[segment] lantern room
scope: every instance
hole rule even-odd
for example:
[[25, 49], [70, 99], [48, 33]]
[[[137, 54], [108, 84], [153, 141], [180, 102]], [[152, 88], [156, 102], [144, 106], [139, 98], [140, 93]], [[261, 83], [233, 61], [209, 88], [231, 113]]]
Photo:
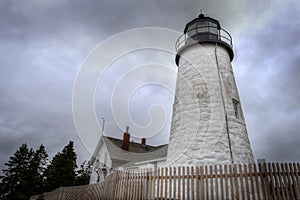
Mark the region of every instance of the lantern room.
[[184, 32], [178, 39], [176, 43], [176, 49], [177, 53], [176, 58], [176, 64], [178, 65], [180, 51], [181, 51], [191, 45], [196, 44], [211, 43], [215, 43], [224, 47], [225, 47], [229, 54], [231, 62], [233, 58], [232, 41], [232, 39], [229, 33], [225, 30], [221, 28], [219, 21], [216, 20], [210, 17], [207, 17], [203, 15], [205, 14], [200, 14], [199, 16], [188, 23], [185, 27]]

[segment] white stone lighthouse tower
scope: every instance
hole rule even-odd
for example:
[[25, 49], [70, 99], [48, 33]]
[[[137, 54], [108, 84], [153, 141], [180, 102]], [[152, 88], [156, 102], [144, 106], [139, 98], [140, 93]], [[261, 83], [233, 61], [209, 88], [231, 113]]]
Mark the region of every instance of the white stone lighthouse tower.
[[198, 18], [196, 18], [187, 24], [184, 30], [184, 34], [179, 38], [176, 44], [177, 55], [175, 60], [178, 67], [178, 71], [176, 91], [176, 95], [173, 107], [173, 114], [170, 137], [167, 159], [167, 164], [173, 165], [186, 165], [244, 163], [252, 163], [254, 160], [247, 132], [245, 121], [231, 64], [233, 58], [232, 41], [230, 34], [226, 31], [222, 29], [218, 21], [200, 14]]

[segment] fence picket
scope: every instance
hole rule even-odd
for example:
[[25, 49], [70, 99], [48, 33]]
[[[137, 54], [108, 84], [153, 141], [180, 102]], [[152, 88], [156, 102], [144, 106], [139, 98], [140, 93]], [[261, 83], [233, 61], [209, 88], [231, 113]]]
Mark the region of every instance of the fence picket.
[[223, 174], [222, 165], [219, 165], [220, 177], [220, 187], [221, 199], [223, 200], [224, 198], [223, 182], [224, 178], [223, 180]]
[[139, 188], [139, 173], [138, 171], [134, 171], [133, 174], [133, 199], [137, 199], [138, 198]]
[[204, 182], [204, 175], [203, 166], [200, 166], [200, 171], [201, 183], [201, 187], [200, 185], [201, 189], [201, 199], [205, 199], [205, 195]]
[[117, 199], [118, 197], [118, 191], [120, 190], [119, 185], [120, 181], [119, 180], [119, 171], [116, 171], [115, 174], [115, 179], [114, 184], [116, 188], [115, 189], [113, 192], [114, 192], [114, 199]]
[[286, 176], [288, 183], [288, 189], [290, 192], [289, 191], [288, 196], [290, 196], [292, 200], [296, 199], [295, 198], [293, 185], [292, 181], [290, 177], [291, 177], [291, 173], [290, 171], [287, 163], [283, 164], [285, 165], [282, 164], [282, 169], [283, 173], [284, 171], [286, 172]]
[[146, 199], [152, 199], [152, 188], [153, 190], [152, 183], [153, 179], [152, 178], [152, 173], [153, 169], [150, 168], [148, 174], [148, 185], [149, 191], [148, 195]]
[[208, 184], [209, 186], [208, 181], [209, 183], [208, 178], [208, 166], [205, 166], [205, 187], [206, 195], [206, 199], [209, 199], [209, 189]]
[[271, 199], [272, 199], [276, 200], [275, 189], [274, 185], [275, 187], [274, 177], [272, 171], [271, 163], [268, 163], [268, 169], [270, 181], [270, 187], [271, 195]]
[[178, 197], [177, 195], [178, 200], [182, 199], [180, 198], [181, 196], [181, 180], [180, 182], [181, 178], [181, 170], [179, 166], [178, 169]]
[[250, 195], [249, 182], [248, 174], [247, 165], [245, 164], [242, 166], [244, 167], [245, 179], [246, 194], [246, 198], [249, 200], [250, 199]]
[[211, 199], [214, 199], [214, 195], [213, 184], [213, 173], [212, 168], [213, 170], [212, 165], [210, 165], [209, 167], [210, 171], [209, 169], [210, 177], [210, 195]]
[[263, 173], [263, 169], [261, 163], [258, 163], [259, 175], [260, 180], [261, 184], [262, 194], [262, 198], [265, 200], [267, 199], [266, 187], [265, 178], [263, 175], [264, 175]]
[[123, 170], [121, 175], [122, 179], [121, 184], [120, 199], [126, 198], [124, 197], [125, 189], [125, 183], [126, 179], [125, 176], [126, 172], [124, 171]]
[[248, 165], [249, 169], [249, 172], [250, 186], [252, 199], [255, 200], [255, 193], [254, 190], [255, 192], [253, 178], [252, 168], [252, 164], [250, 164]]
[[217, 165], [215, 165], [214, 168], [215, 182], [215, 197], [216, 195], [215, 199], [219, 199], [219, 191], [218, 188], [219, 190], [218, 186], [219, 188], [218, 183], [218, 174]]
[[194, 183], [194, 168], [192, 165], [191, 170], [191, 177], [192, 175], [191, 182], [191, 199], [194, 200], [195, 198], [194, 192], [195, 194], [194, 188], [195, 184]]
[[258, 200], [262, 199], [261, 198], [260, 195], [261, 197], [260, 192], [260, 185], [262, 184], [259, 184], [258, 173], [257, 169], [256, 164], [253, 164], [254, 174], [256, 185], [255, 183], [256, 187], [256, 193], [255, 191]]
[[243, 174], [242, 166], [243, 165], [239, 164], [239, 174], [240, 178], [241, 192], [241, 196], [242, 200], [246, 199], [245, 198], [244, 189], [244, 185], [243, 181], [244, 183], [243, 179], [244, 175]]
[[156, 189], [157, 187], [156, 196], [158, 199], [160, 196], [160, 169], [158, 169], [157, 172], [157, 177], [156, 175], [157, 182], [157, 186]]
[[140, 169], [142, 170], [139, 170], [138, 174], [137, 172], [138, 177], [137, 177], [139, 185], [138, 183], [138, 196], [140, 199], [144, 199], [144, 190], [143, 192], [144, 188], [144, 169]]
[[129, 179], [129, 173], [127, 170], [124, 175], [124, 184], [123, 191], [124, 189], [123, 195], [122, 195], [124, 199], [126, 199], [128, 195], [128, 191], [129, 187], [128, 189]]
[[[286, 189], [285, 191], [286, 186], [285, 181], [282, 175], [281, 174], [280, 168], [278, 163], [276, 163], [276, 168], [278, 175], [278, 180], [280, 189], [281, 187], [282, 196], [283, 200], [287, 199], [286, 198]], [[275, 166], [275, 165], [273, 162], [274, 166]]]
[[[299, 198], [300, 196], [300, 185], [299, 176], [300, 174], [298, 170], [297, 171], [297, 167], [296, 163], [293, 163], [293, 165], [295, 176], [295, 181], [297, 184], [297, 194]], [[299, 170], [299, 165], [298, 168]]]
[[228, 199], [229, 199], [229, 193], [228, 180], [228, 176], [227, 165], [224, 166], [225, 181], [225, 198]]
[[290, 188], [290, 183], [288, 169], [285, 169], [285, 167], [284, 163], [282, 163], [280, 164], [281, 174], [285, 187], [286, 197], [288, 199], [293, 199], [294, 193], [293, 195], [293, 191]]
[[132, 197], [133, 193], [133, 174], [132, 170], [130, 170], [129, 175], [129, 194], [128, 192], [129, 197]]
[[190, 173], [189, 166], [187, 166], [187, 172], [186, 176], [187, 176], [186, 182], [187, 186], [187, 195], [186, 193], [187, 197], [187, 200], [190, 200], [190, 178], [189, 177]]
[[239, 193], [239, 188], [238, 181], [239, 183], [238, 179], [239, 181], [237, 174], [237, 166], [235, 163], [233, 166], [234, 174], [235, 180], [234, 178], [235, 182], [235, 193], [236, 191], [235, 195], [237, 200], [241, 199], [240, 198]]
[[150, 173], [152, 170], [151, 168], [147, 168], [147, 170], [145, 178], [144, 178], [146, 182], [146, 186], [147, 192], [145, 199], [150, 199], [151, 193], [151, 184], [152, 186], [151, 182]]
[[232, 165], [229, 166], [229, 172], [230, 170], [229, 174], [230, 172], [230, 181], [231, 195], [231, 199], [235, 199], [234, 187], [233, 180], [233, 174]]
[[172, 173], [173, 175], [172, 171], [172, 167], [169, 167], [169, 199], [173, 198], [172, 197], [172, 177], [173, 179]]
[[279, 173], [277, 173], [276, 167], [274, 163], [270, 163], [272, 164], [269, 164], [270, 168], [270, 170], [269, 170], [272, 175], [272, 177], [274, 181], [273, 183], [274, 183], [272, 188], [274, 191], [274, 200], [275, 198], [277, 199], [281, 199], [280, 197], [283, 195], [280, 195], [281, 189], [280, 184]]
[[[134, 183], [133, 189], [134, 189], [133, 195], [133, 199], [141, 199], [143, 200], [147, 198], [145, 197], [147, 194], [146, 189], [144, 187], [144, 182], [146, 177], [144, 176], [146, 175], [145, 173], [147, 169], [142, 169], [140, 170], [136, 169], [138, 170], [134, 170], [133, 176], [134, 175], [133, 179], [134, 179], [133, 183]], [[140, 197], [140, 193], [142, 194]]]
[[165, 184], [164, 188], [165, 190], [164, 195], [164, 199], [167, 200], [168, 196], [167, 193], [168, 195], [168, 190], [167, 192], [168, 186], [168, 178], [167, 180], [168, 174], [168, 169], [166, 166], [165, 171], [165, 178], [164, 176]]
[[176, 199], [176, 174], [177, 176], [176, 171], [176, 167], [173, 167], [173, 198]]
[[163, 180], [164, 172], [164, 168], [161, 169], [160, 180], [161, 184], [160, 193], [160, 199], [163, 199], [163, 183], [164, 185]]
[[152, 194], [150, 195], [152, 195], [151, 199], [155, 199], [156, 195], [155, 197], [156, 192], [155, 194], [155, 190], [156, 186], [155, 188], [156, 182], [156, 167], [153, 171], [153, 175], [152, 179], [153, 177], [152, 188]]
[[196, 200], [200, 200], [200, 191], [199, 184], [200, 186], [199, 181], [199, 168], [200, 167], [196, 166]]
[[267, 189], [268, 199], [272, 199], [271, 186], [269, 180], [271, 180], [271, 177], [269, 175], [267, 165], [266, 163], [263, 163], [263, 167], [265, 179], [266, 187]]
[[185, 174], [186, 176], [185, 171], [185, 167], [182, 167], [182, 198], [185, 199], [185, 190], [186, 192], [185, 187]]
[[296, 199], [300, 199], [299, 190], [299, 186], [297, 182], [297, 173], [295, 172], [294, 163], [292, 164], [293, 163], [289, 163], [289, 169], [291, 173], [291, 177], [293, 185], [294, 192]]

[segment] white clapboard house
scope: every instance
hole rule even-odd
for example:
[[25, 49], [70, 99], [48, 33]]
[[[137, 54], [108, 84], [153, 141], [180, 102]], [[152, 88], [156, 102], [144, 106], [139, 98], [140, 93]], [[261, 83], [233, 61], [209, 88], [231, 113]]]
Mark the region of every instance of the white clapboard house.
[[127, 128], [126, 132], [124, 133], [123, 140], [115, 138], [104, 136], [101, 137], [98, 143], [91, 159], [89, 162], [90, 169], [91, 171], [90, 184], [94, 183], [99, 182], [105, 179], [106, 175], [110, 173], [115, 170], [145, 168], [152, 167], [152, 168], [164, 166], [166, 162], [166, 160], [168, 145], [152, 146], [146, 144], [146, 140], [144, 137], [139, 144], [130, 140], [130, 135]]

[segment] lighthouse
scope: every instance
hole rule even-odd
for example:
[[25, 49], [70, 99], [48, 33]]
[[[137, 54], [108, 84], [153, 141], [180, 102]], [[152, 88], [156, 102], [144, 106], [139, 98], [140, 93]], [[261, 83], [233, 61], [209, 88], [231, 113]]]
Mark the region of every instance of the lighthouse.
[[167, 164], [172, 166], [185, 165], [224, 164], [253, 163], [254, 159], [248, 136], [244, 117], [231, 63], [234, 57], [232, 39], [229, 33], [225, 30], [221, 28], [219, 21], [201, 14], [198, 17], [186, 24], [183, 34], [177, 39], [176, 48], [177, 54], [175, 59], [178, 69], [176, 88], [167, 158]]

